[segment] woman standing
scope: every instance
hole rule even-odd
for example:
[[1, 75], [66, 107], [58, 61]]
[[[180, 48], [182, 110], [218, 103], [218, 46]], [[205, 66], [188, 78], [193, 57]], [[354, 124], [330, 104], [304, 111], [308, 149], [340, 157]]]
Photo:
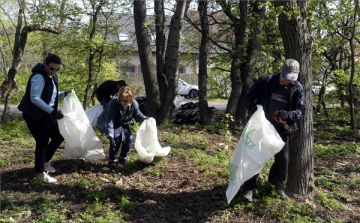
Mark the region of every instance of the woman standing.
[[69, 92], [58, 92], [58, 81], [56, 72], [60, 70], [61, 60], [56, 54], [49, 54], [43, 63], [39, 63], [32, 68], [32, 73], [28, 81], [25, 94], [22, 99], [18, 107], [19, 110], [23, 112], [23, 117], [28, 127], [36, 142], [35, 157], [35, 173], [37, 178], [44, 181], [46, 183], [54, 183], [58, 181], [47, 173], [51, 172], [55, 172], [55, 168], [51, 166], [49, 162], [59, 146], [64, 140], [59, 131], [57, 120], [65, 117], [58, 110], [58, 97], [64, 98]]
[[101, 133], [106, 134], [110, 141], [109, 156], [109, 160], [108, 162], [109, 168], [115, 168], [117, 165], [117, 154], [121, 144], [122, 144], [121, 149], [119, 160], [120, 164], [127, 164], [127, 156], [133, 142], [133, 136], [129, 126], [132, 122], [132, 118], [135, 118], [135, 120], [141, 122], [148, 118], [143, 115], [139, 108], [138, 102], [134, 100], [135, 96], [131, 88], [129, 87], [121, 87], [118, 93], [117, 98], [112, 99], [109, 103], [104, 109], [97, 120], [97, 126]]

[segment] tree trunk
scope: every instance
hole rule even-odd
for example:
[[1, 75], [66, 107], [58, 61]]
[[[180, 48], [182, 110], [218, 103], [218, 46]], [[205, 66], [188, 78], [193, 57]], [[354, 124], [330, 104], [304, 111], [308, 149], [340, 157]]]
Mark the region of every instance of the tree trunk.
[[199, 54], [199, 72], [198, 76], [199, 96], [199, 104], [200, 122], [204, 125], [208, 125], [212, 123], [212, 115], [209, 109], [207, 98], [207, 80], [208, 76], [207, 71], [207, 64], [209, 33], [209, 24], [207, 12], [208, 0], [198, 1], [198, 10], [200, 15], [201, 27], [201, 40]]
[[[36, 24], [22, 27], [24, 18], [23, 19], [24, 14], [25, 14], [21, 5], [19, 5], [20, 9], [19, 9], [17, 26], [14, 38], [14, 48], [11, 68], [10, 68], [6, 78], [3, 82], [0, 89], [0, 99], [5, 98], [5, 104], [3, 113], [1, 118], [1, 122], [6, 122], [9, 116], [10, 110], [10, 104], [11, 98], [14, 93], [18, 88], [15, 79], [18, 69], [21, 63], [22, 58], [27, 41], [28, 33], [35, 31], [43, 31], [50, 32], [55, 34], [59, 34], [62, 30], [63, 26], [66, 21], [66, 17], [61, 17], [59, 21], [58, 28], [47, 27], [42, 24]], [[63, 16], [64, 7], [66, 3], [66, 0], [62, 0], [60, 6], [60, 11], [59, 15]]]
[[[90, 93], [93, 85], [94, 73], [94, 60], [96, 52], [92, 45], [91, 47], [90, 45], [89, 54], [89, 61], [88, 63], [89, 71], [86, 89], [85, 90], [83, 105], [85, 111], [88, 107], [88, 103], [90, 99]], [[94, 38], [96, 33], [98, 17], [104, 3], [103, 1], [100, 1], [98, 5], [94, 5], [97, 3], [95, 2], [92, 3], [93, 14], [91, 18], [91, 23], [92, 25], [90, 34], [89, 38], [90, 42], [92, 42]]]
[[17, 88], [17, 83], [16, 85], [15, 77], [17, 73], [17, 70], [20, 65], [22, 56], [24, 51], [24, 48], [26, 43], [28, 31], [26, 25], [21, 32], [23, 17], [23, 12], [20, 7], [18, 15], [18, 21], [15, 34], [14, 47], [13, 57], [12, 64], [11, 68], [10, 68], [6, 78], [3, 82], [1, 86], [0, 99], [5, 97], [4, 110], [1, 119], [1, 123], [6, 122], [9, 116], [10, 110], [10, 105], [11, 97]]
[[168, 84], [164, 68], [165, 66], [165, 45], [166, 41], [165, 32], [165, 23], [166, 21], [164, 7], [164, 1], [162, 0], [154, 0], [155, 18], [156, 41], [156, 61], [157, 77], [159, 86], [160, 96], [160, 101], [164, 101], [168, 86]]
[[163, 101], [161, 101], [161, 105], [160, 110], [158, 116], [158, 120], [160, 124], [169, 121], [170, 113], [172, 109], [173, 101], [176, 95], [177, 89], [178, 69], [179, 65], [181, 40], [181, 34], [182, 26], [184, 19], [184, 15], [188, 6], [190, 2], [189, 0], [185, 1], [181, 0], [177, 0], [176, 9], [174, 14], [171, 20], [169, 33], [166, 51], [165, 56], [165, 74], [167, 75], [168, 87], [166, 94]]
[[299, 129], [295, 135], [293, 142], [290, 143], [290, 162], [286, 189], [289, 193], [304, 196], [309, 195], [313, 191], [314, 176], [313, 131], [313, 119], [312, 114], [313, 110], [312, 105], [312, 96], [311, 89], [307, 86], [311, 86], [312, 78], [311, 58], [312, 52], [313, 39], [310, 35], [307, 25], [307, 9], [308, 1], [285, 0], [283, 1], [274, 1], [275, 7], [284, 6], [284, 11], [292, 13], [290, 17], [282, 13], [278, 16], [279, 22], [279, 27], [284, 46], [286, 59], [291, 58], [298, 60], [300, 64], [300, 70], [299, 81], [303, 84], [306, 97], [306, 109], [304, 117], [300, 121]]
[[223, 1], [218, 0], [217, 2], [222, 8], [227, 17], [231, 20], [234, 32], [235, 44], [231, 57], [232, 57], [230, 78], [231, 80], [231, 85], [232, 89], [230, 95], [226, 109], [226, 112], [234, 117], [239, 100], [242, 87], [242, 84], [240, 72], [240, 66], [242, 58], [244, 52], [243, 47], [244, 41], [246, 37], [247, 22], [248, 4], [248, 0], [239, 1], [240, 20], [237, 15], [233, 15], [232, 6]]
[[355, 56], [354, 39], [357, 26], [357, 16], [359, 4], [359, 0], [355, 0], [354, 4], [355, 4], [354, 10], [353, 21], [351, 36], [349, 39], [350, 49], [351, 53], [350, 57], [351, 61], [351, 73], [348, 87], [349, 91], [349, 98], [350, 114], [351, 118], [350, 125], [351, 123], [351, 128], [354, 132], [356, 131], [356, 127], [355, 123], [356, 121], [354, 103], [354, 87], [353, 83], [355, 74]]
[[265, 16], [266, 8], [259, 5], [264, 3], [260, 1], [256, 1], [250, 4], [251, 8], [250, 10], [253, 12], [252, 17], [257, 17], [254, 23], [250, 25], [250, 32], [247, 47], [246, 53], [244, 57], [243, 61], [240, 65], [241, 79], [243, 87], [242, 86], [240, 97], [237, 105], [235, 119], [236, 121], [240, 121], [244, 127], [247, 121], [246, 118], [247, 110], [245, 107], [245, 99], [246, 93], [253, 83], [252, 79], [253, 79], [254, 72], [253, 71], [255, 66], [257, 54], [256, 53], [260, 51], [261, 45], [261, 40], [260, 36], [263, 28], [263, 23]]
[[148, 29], [146, 25], [146, 0], [134, 0], [134, 15], [135, 29], [137, 41], [139, 55], [141, 66], [142, 73], [143, 73], [145, 89], [146, 97], [146, 115], [149, 117], [154, 117], [159, 124], [158, 112], [160, 107], [160, 96], [157, 77], [155, 67], [152, 61], [152, 54], [149, 39]]

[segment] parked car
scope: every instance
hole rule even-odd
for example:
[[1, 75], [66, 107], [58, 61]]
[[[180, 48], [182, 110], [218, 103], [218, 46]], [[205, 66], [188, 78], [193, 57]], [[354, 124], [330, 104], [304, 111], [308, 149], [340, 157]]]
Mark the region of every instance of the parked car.
[[[314, 83], [312, 87], [312, 91], [315, 95], [319, 95], [321, 87], [322, 86], [321, 83], [316, 83], [315, 84]], [[327, 85], [325, 89], [325, 94], [329, 94], [332, 91], [336, 90], [336, 87], [335, 87], [331, 85]]]
[[178, 90], [177, 94], [186, 98], [187, 99], [191, 98], [195, 98], [198, 97], [199, 90], [197, 85], [193, 85], [189, 84], [183, 80], [179, 78], [178, 81]]

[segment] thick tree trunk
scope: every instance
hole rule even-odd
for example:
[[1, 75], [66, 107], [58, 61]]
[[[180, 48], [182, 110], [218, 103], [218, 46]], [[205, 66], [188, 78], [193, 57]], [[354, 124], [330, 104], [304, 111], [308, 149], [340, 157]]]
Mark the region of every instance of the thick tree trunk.
[[167, 75], [168, 87], [164, 100], [161, 101], [161, 105], [160, 110], [158, 116], [158, 122], [161, 123], [168, 122], [172, 108], [173, 101], [176, 95], [177, 89], [178, 69], [180, 56], [180, 52], [181, 40], [180, 40], [183, 21], [184, 21], [184, 15], [190, 1], [177, 0], [176, 9], [174, 14], [171, 20], [169, 33], [166, 51], [165, 56], [165, 74]]
[[275, 6], [284, 6], [284, 11], [292, 13], [290, 18], [283, 13], [279, 15], [279, 27], [284, 46], [286, 59], [291, 58], [298, 60], [300, 64], [300, 71], [299, 80], [304, 87], [306, 99], [306, 109], [304, 117], [300, 121], [299, 129], [297, 132], [291, 145], [290, 154], [290, 163], [286, 189], [289, 193], [304, 196], [308, 195], [313, 191], [314, 176], [313, 131], [313, 119], [312, 114], [313, 110], [312, 105], [312, 93], [310, 88], [312, 80], [311, 58], [312, 52], [313, 39], [310, 35], [307, 25], [307, 1], [286, 0], [274, 2]]
[[266, 10], [265, 6], [259, 6], [264, 3], [261, 1], [256, 1], [250, 4], [251, 8], [250, 10], [253, 14], [251, 16], [256, 18], [254, 23], [250, 25], [250, 30], [249, 38], [245, 55], [243, 61], [240, 65], [241, 78], [243, 87], [242, 87], [240, 96], [238, 104], [237, 104], [235, 120], [239, 121], [244, 127], [247, 121], [246, 118], [247, 110], [245, 107], [245, 99], [246, 93], [253, 83], [253, 77], [257, 54], [260, 50], [261, 46], [261, 40], [260, 36], [263, 28], [263, 23], [265, 15]]
[[160, 96], [157, 77], [155, 67], [152, 61], [152, 54], [149, 39], [148, 29], [146, 26], [146, 0], [134, 0], [134, 17], [135, 27], [138, 49], [140, 60], [142, 73], [143, 73], [145, 89], [146, 97], [146, 115], [149, 117], [154, 117], [159, 124], [158, 112], [160, 107]]
[[209, 35], [209, 25], [207, 12], [208, 0], [199, 1], [198, 10], [200, 15], [201, 27], [201, 39], [199, 57], [199, 77], [198, 81], [199, 91], [199, 109], [201, 124], [208, 125], [212, 123], [212, 115], [209, 110], [207, 99], [207, 80], [208, 76], [207, 71], [207, 63]]

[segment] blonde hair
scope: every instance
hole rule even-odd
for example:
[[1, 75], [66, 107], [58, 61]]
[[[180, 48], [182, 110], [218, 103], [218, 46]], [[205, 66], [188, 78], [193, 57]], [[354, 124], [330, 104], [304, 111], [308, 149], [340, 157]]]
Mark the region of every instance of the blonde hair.
[[117, 97], [117, 102], [120, 103], [120, 100], [123, 98], [130, 99], [130, 103], [131, 102], [134, 100], [135, 96], [132, 89], [131, 88], [126, 86], [123, 86], [119, 89]]

